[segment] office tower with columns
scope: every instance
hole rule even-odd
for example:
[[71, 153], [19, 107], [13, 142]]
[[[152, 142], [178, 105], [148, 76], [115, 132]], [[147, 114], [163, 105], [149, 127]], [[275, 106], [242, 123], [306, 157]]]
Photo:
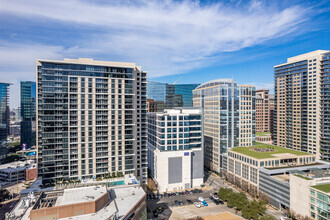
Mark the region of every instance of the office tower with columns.
[[48, 60], [37, 60], [37, 123], [38, 173], [45, 182], [64, 179], [86, 179], [100, 177], [107, 173], [128, 174], [134, 174], [142, 183], [146, 181], [147, 175], [147, 135], [146, 131], [147, 125], [146, 115], [147, 111], [146, 102], [146, 72], [141, 71], [141, 67], [133, 63], [110, 62], [78, 58], [80, 59]]
[[330, 77], [330, 51], [318, 50], [304, 54], [289, 58], [286, 63], [278, 65], [274, 67], [275, 79], [275, 97], [276, 103], [275, 108], [273, 140], [274, 144], [284, 147], [316, 154], [318, 158], [330, 160], [330, 101], [329, 97], [330, 91], [329, 87]]
[[36, 82], [28, 81], [22, 81], [21, 80], [20, 85], [21, 111], [21, 119], [22, 117], [21, 125], [21, 145], [24, 145], [29, 148], [30, 147], [35, 145], [36, 143]]
[[204, 163], [206, 168], [219, 172], [222, 170], [223, 159], [222, 155], [227, 153], [227, 149], [240, 146], [252, 146], [255, 142], [255, 88], [252, 86], [238, 86], [236, 82], [232, 79], [216, 79], [202, 84], [193, 91], [193, 103], [194, 107], [202, 107], [204, 111]]

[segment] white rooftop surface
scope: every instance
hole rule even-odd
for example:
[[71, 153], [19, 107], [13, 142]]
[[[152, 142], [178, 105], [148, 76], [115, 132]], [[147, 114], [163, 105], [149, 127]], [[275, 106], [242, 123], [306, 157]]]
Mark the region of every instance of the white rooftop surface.
[[[112, 189], [114, 193], [111, 193], [111, 195], [115, 195], [115, 203], [113, 200], [106, 206], [98, 211], [98, 212], [91, 214], [75, 216], [61, 219], [63, 220], [90, 220], [107, 219], [109, 218], [117, 212], [116, 204], [117, 204], [118, 210], [117, 216], [118, 216], [120, 220], [126, 214], [145, 196], [145, 193], [143, 189], [137, 185], [127, 186], [119, 186], [115, 188], [112, 188]], [[111, 199], [113, 199], [112, 196]]]
[[28, 166], [33, 164], [33, 160], [29, 160], [25, 161], [19, 161], [3, 164], [0, 165], [0, 170], [3, 172], [17, 171], [26, 169], [26, 164], [28, 168]]
[[73, 204], [94, 201], [102, 196], [107, 193], [106, 187], [100, 186], [92, 186], [90, 187], [84, 187], [69, 189], [65, 189], [63, 195], [58, 197], [56, 201], [55, 206], [59, 206]]

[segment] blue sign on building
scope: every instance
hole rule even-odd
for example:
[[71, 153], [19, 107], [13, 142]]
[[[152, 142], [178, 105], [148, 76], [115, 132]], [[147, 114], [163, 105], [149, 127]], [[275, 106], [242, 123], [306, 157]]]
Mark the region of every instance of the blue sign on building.
[[184, 156], [189, 156], [189, 152], [184, 152]]

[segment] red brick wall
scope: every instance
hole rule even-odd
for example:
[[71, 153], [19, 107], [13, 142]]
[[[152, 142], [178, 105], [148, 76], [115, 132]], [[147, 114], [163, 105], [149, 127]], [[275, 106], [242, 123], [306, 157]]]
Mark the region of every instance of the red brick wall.
[[37, 168], [32, 168], [34, 169], [29, 169], [25, 170], [26, 174], [25, 177], [26, 175], [25, 180], [27, 180], [36, 179], [37, 177]]

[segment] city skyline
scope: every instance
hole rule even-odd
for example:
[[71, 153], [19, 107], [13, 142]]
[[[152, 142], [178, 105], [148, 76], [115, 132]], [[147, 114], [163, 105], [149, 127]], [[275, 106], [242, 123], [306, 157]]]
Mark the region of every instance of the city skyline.
[[[287, 1], [275, 2], [251, 1], [233, 1], [229, 3], [222, 1], [173, 1], [159, 2], [131, 1], [107, 3], [103, 1], [91, 2], [79, 0], [72, 2], [58, 1], [54, 3], [15, 1], [2, 1], [6, 7], [0, 7], [1, 17], [5, 22], [1, 23], [0, 52], [1, 64], [0, 73], [4, 81], [12, 83], [10, 108], [19, 106], [19, 86], [19, 82], [29, 80], [35, 81], [35, 59], [56, 59], [85, 57], [97, 60], [108, 60], [139, 63], [147, 72], [150, 80], [171, 83], [182, 77], [179, 83], [202, 83], [219, 78], [233, 78], [240, 84], [252, 84], [258, 89], [270, 89], [271, 93], [274, 87], [273, 66], [285, 62], [285, 57], [290, 57], [319, 49], [326, 50], [330, 48], [329, 15], [329, 5], [327, 1]], [[117, 18], [117, 10], [121, 13], [120, 19]], [[78, 16], [84, 11], [85, 16]]]

